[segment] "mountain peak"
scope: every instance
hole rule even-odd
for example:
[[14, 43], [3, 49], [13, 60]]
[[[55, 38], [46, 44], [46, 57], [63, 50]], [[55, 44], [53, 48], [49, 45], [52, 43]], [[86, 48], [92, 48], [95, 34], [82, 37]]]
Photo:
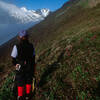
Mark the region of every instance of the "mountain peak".
[[50, 10], [46, 8], [42, 8], [44, 9], [40, 9], [36, 10], [36, 13], [42, 15], [44, 17], [48, 16], [50, 12]]
[[29, 11], [25, 8], [27, 7], [21, 7], [21, 11], [22, 10], [25, 12]]
[[[16, 15], [12, 13], [11, 16], [12, 14], [15, 19], [16, 17], [18, 21], [19, 20], [18, 22], [24, 23], [33, 22], [41, 21], [42, 20], [49, 15], [50, 11], [51, 10], [44, 8], [46, 9], [42, 9], [38, 10], [38, 12], [34, 10], [29, 10], [25, 7], [23, 7], [19, 9], [20, 11], [21, 12], [16, 14]], [[15, 12], [14, 11], [14, 13], [15, 13]]]

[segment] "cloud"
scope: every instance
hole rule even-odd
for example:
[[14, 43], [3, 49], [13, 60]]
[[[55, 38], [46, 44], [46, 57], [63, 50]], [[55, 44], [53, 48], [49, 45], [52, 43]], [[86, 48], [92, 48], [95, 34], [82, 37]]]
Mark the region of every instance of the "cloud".
[[[16, 9], [18, 9], [18, 7], [12, 4], [1, 1], [0, 2], [0, 8], [2, 8], [8, 11], [12, 11]], [[12, 9], [13, 8], [15, 9]]]
[[44, 19], [41, 17], [42, 16], [34, 12], [34, 10], [28, 10], [24, 7], [20, 8], [13, 4], [8, 3], [6, 2], [0, 1], [0, 23], [3, 24], [8, 24], [23, 23], [34, 22], [39, 21], [41, 18]]
[[21, 9], [16, 6], [16, 5], [8, 3], [1, 1], [0, 2], [0, 24], [15, 24], [17, 21], [17, 24], [20, 20], [20, 18], [22, 18], [26, 17], [26, 15], [23, 10], [22, 12]]
[[5, 2], [0, 0], [0, 44], [3, 44], [5, 41], [6, 39], [6, 41], [10, 39], [15, 36], [16, 36], [17, 32], [18, 32], [23, 29], [25, 29], [29, 27], [29, 24], [24, 23], [23, 24], [21, 20], [23, 20], [23, 22], [26, 16], [24, 12], [25, 11], [23, 11], [15, 5]]

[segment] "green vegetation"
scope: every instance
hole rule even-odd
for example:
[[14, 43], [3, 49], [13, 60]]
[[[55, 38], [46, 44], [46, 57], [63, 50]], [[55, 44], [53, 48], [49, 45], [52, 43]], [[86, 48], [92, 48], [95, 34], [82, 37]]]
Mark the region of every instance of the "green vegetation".
[[13, 100], [14, 98], [14, 94], [12, 90], [13, 79], [14, 73], [11, 73], [5, 81], [0, 91], [0, 100]]

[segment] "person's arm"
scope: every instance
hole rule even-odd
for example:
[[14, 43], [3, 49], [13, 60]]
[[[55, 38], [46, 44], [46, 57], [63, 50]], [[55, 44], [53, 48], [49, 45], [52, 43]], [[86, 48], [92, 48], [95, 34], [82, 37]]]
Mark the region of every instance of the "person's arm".
[[17, 62], [16, 58], [18, 54], [17, 52], [17, 48], [15, 44], [14, 46], [11, 54], [12, 59], [12, 63], [15, 67], [17, 63]]

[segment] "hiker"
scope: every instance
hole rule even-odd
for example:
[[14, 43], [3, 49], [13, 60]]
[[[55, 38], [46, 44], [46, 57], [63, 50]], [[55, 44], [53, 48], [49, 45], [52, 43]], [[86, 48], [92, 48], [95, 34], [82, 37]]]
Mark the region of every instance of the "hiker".
[[35, 51], [33, 45], [29, 42], [28, 37], [29, 39], [29, 36], [26, 31], [22, 31], [18, 33], [18, 37], [19, 41], [18, 44], [15, 44], [12, 51], [11, 55], [12, 59], [12, 62], [16, 69], [16, 75], [15, 80], [17, 87], [17, 94], [18, 92], [17, 100], [23, 100], [27, 99], [28, 100], [30, 98], [32, 91], [32, 82], [35, 72]]

